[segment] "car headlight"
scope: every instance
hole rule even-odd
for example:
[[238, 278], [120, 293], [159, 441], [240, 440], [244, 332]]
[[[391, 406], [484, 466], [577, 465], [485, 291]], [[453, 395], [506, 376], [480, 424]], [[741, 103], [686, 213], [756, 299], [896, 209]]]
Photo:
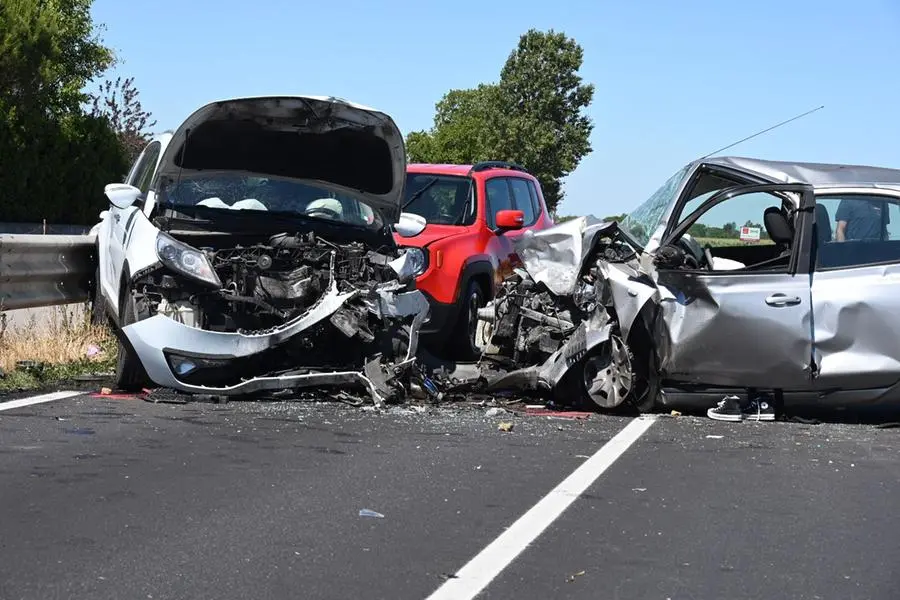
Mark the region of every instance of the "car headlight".
[[399, 280], [404, 283], [415, 278], [424, 273], [427, 268], [427, 255], [421, 248], [407, 247], [401, 249], [401, 255], [389, 263], [397, 275]]
[[164, 233], [160, 232], [157, 238], [156, 248], [159, 259], [168, 268], [178, 273], [217, 288], [221, 288], [221, 282], [204, 253], [186, 244], [179, 241]]
[[419, 248], [408, 248], [406, 251], [407, 259], [410, 264], [410, 268], [416, 277], [423, 274], [427, 268], [427, 261], [425, 252]]

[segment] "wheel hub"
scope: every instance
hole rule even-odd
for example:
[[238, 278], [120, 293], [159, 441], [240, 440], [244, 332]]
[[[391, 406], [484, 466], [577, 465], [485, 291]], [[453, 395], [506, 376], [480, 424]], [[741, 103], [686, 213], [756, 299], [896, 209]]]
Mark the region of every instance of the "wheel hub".
[[611, 336], [608, 344], [604, 344], [604, 350], [589, 357], [585, 362], [583, 373], [583, 381], [586, 392], [599, 407], [608, 409], [619, 406], [628, 396], [632, 392], [634, 377], [629, 350], [618, 336]]

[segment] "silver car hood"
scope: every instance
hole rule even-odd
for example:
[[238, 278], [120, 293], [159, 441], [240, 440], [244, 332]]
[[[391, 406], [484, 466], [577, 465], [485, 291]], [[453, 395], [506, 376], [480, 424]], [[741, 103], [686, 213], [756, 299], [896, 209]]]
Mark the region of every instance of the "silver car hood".
[[406, 155], [402, 133], [389, 115], [367, 107], [332, 97], [308, 96], [272, 96], [240, 98], [209, 103], [191, 114], [175, 132], [161, 159], [158, 172], [160, 176], [173, 178], [210, 170], [231, 170], [320, 182], [336, 190], [355, 196], [381, 212], [387, 223], [398, 221], [405, 183]]

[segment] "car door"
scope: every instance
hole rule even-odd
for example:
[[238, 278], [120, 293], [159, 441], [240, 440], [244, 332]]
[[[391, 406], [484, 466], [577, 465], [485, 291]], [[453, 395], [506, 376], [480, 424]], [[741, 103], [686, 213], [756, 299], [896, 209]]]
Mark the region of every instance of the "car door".
[[[816, 206], [816, 247], [812, 289], [814, 333], [814, 358], [817, 369], [816, 386], [820, 391], [874, 389], [889, 387], [900, 381], [900, 191], [869, 189], [834, 190], [818, 195]], [[836, 233], [841, 220], [847, 222], [847, 238], [840, 242]]]
[[[140, 203], [121, 209], [110, 205], [109, 214], [110, 223], [107, 247], [107, 254], [109, 273], [114, 276], [105, 278], [115, 288], [109, 291], [110, 298], [118, 298], [119, 292], [120, 277], [124, 267], [125, 253], [128, 232], [137, 214], [141, 210]], [[154, 140], [146, 147], [137, 160], [134, 167], [129, 174], [125, 182], [138, 188], [146, 195], [155, 171], [161, 148], [160, 142]]]
[[500, 210], [511, 210], [515, 209], [513, 194], [507, 177], [492, 177], [485, 182], [486, 204], [486, 215], [487, 227], [493, 232], [493, 237], [490, 241], [490, 253], [498, 259], [497, 269], [495, 276], [498, 282], [511, 275], [516, 262], [512, 240], [520, 232], [512, 231], [497, 232], [495, 217]]
[[[812, 242], [811, 212], [814, 201], [812, 187], [795, 184], [756, 184], [726, 188], [710, 196], [663, 237], [657, 260], [668, 250], [679, 249], [699, 259], [699, 266], [689, 262], [679, 267], [664, 261], [657, 266], [657, 282], [662, 296], [656, 334], [664, 379], [700, 385], [792, 389], [811, 388], [811, 342], [810, 253]], [[783, 215], [784, 248], [770, 236], [768, 228], [752, 225], [765, 221], [764, 213], [770, 207]], [[734, 248], [740, 248], [745, 262], [735, 262]], [[709, 270], [707, 259], [713, 257], [715, 270]]]

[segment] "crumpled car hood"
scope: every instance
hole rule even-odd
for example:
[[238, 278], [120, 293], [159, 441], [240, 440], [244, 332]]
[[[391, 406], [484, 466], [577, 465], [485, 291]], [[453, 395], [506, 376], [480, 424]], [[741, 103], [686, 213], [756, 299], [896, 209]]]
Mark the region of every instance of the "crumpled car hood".
[[230, 170], [316, 181], [327, 184], [338, 191], [355, 196], [381, 212], [388, 223], [398, 221], [405, 183], [406, 160], [403, 136], [391, 117], [379, 111], [332, 97], [304, 96], [274, 96], [242, 98], [213, 102], [197, 110], [177, 129], [160, 162], [159, 175], [173, 178], [201, 170]]
[[557, 296], [570, 295], [575, 291], [576, 282], [585, 260], [598, 236], [616, 226], [615, 222], [602, 221], [592, 216], [586, 216], [570, 220], [550, 228], [538, 231], [528, 231], [514, 241], [514, 248], [521, 259], [524, 267], [534, 280], [547, 286], [549, 290]]

